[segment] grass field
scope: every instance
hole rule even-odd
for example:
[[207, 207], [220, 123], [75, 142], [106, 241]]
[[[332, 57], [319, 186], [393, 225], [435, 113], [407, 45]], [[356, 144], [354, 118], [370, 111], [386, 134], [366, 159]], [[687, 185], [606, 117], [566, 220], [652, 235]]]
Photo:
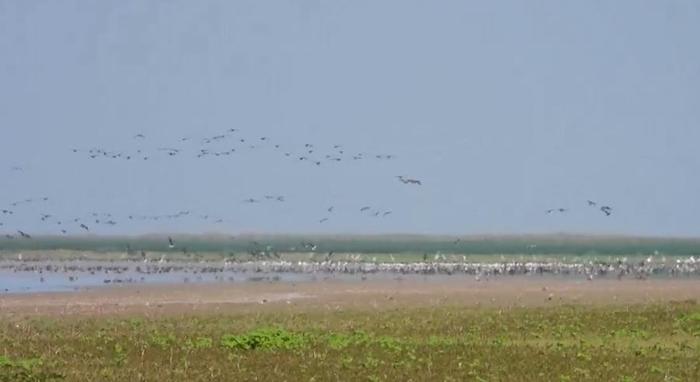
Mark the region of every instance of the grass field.
[[693, 300], [656, 305], [614, 306], [568, 306], [517, 308], [468, 308], [457, 306], [343, 310], [305, 309], [249, 310], [226, 315], [194, 314], [149, 318], [143, 316], [103, 317], [4, 317], [0, 328], [0, 381], [82, 380], [89, 381], [209, 381], [213, 380], [304, 381], [391, 381], [571, 381], [586, 380], [611, 381], [700, 381], [700, 308]]
[[[649, 280], [632, 285], [599, 280], [581, 285], [539, 278], [501, 290], [496, 287], [509, 281], [495, 279], [484, 284], [470, 278], [411, 284], [407, 281], [383, 281], [389, 286], [371, 295], [362, 290], [369, 282], [337, 286], [346, 296], [344, 305], [330, 284], [309, 284], [220, 285], [200, 286], [205, 292], [194, 293], [194, 286], [168, 286], [165, 297], [147, 293], [145, 286], [68, 294], [59, 303], [55, 294], [18, 296], [7, 295], [0, 297], [0, 381], [336, 381], [700, 381], [700, 308], [693, 299], [675, 303], [667, 300], [695, 297], [693, 280]], [[0, 260], [35, 259], [128, 259], [142, 261], [142, 250], [153, 262], [166, 253], [168, 261], [219, 261], [223, 258], [239, 261], [281, 257], [286, 260], [324, 260], [332, 250], [335, 260], [351, 259], [361, 253], [363, 261], [422, 261], [442, 252], [444, 261], [546, 260], [581, 262], [596, 259], [609, 262], [621, 257], [660, 257], [669, 262], [698, 255], [699, 239], [654, 239], [552, 235], [548, 236], [480, 237], [372, 236], [341, 237], [253, 236], [175, 236], [176, 248], [168, 248], [167, 237], [38, 237], [31, 240], [0, 239]], [[257, 302], [272, 295], [294, 291], [307, 297], [294, 302]], [[466, 301], [490, 301], [489, 296], [512, 302], [497, 306]], [[152, 308], [165, 301], [181, 301], [184, 307]], [[234, 306], [226, 314], [210, 308], [221, 302]], [[268, 287], [249, 301], [249, 289]], [[43, 310], [38, 310], [35, 300], [44, 302]], [[314, 242], [314, 251], [301, 243]], [[632, 301], [652, 303], [631, 305]]]

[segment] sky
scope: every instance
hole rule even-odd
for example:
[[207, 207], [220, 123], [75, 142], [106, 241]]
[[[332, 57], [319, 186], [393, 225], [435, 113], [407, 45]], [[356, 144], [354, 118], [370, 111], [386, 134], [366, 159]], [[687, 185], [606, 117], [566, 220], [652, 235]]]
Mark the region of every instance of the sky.
[[[24, 231], [37, 234], [84, 233], [76, 219], [98, 234], [136, 234], [162, 232], [281, 233], [413, 233], [429, 234], [572, 233], [700, 236], [700, 36], [700, 3], [693, 1], [355, 1], [344, 0], [248, 1], [0, 1], [0, 209], [12, 209], [14, 214], [0, 214], [0, 232]], [[89, 148], [135, 155], [132, 160], [89, 157]], [[237, 150], [228, 156], [196, 158], [200, 150]], [[297, 159], [305, 153], [309, 143], [322, 164]], [[171, 215], [188, 210], [191, 214], [169, 219], [132, 218]], [[420, 180], [422, 185], [402, 184], [397, 175]], [[11, 206], [13, 202], [44, 197], [49, 199]], [[604, 204], [614, 209], [608, 217], [597, 208]], [[209, 144], [204, 139], [222, 134], [227, 137]], [[544, 213], [550, 208], [567, 208], [566, 213]], [[264, 199], [265, 195], [284, 197], [284, 202]], [[166, 146], [182, 150], [167, 156]], [[341, 161], [326, 160], [324, 155], [339, 156]], [[244, 203], [250, 197], [261, 203]]]

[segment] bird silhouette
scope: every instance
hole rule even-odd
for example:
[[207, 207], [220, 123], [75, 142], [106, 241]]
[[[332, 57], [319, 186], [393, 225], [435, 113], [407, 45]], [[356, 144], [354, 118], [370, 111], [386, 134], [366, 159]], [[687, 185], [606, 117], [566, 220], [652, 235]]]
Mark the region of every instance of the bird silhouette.
[[407, 178], [404, 176], [395, 176], [404, 184], [409, 184], [422, 185], [422, 182], [419, 180], [415, 179]]

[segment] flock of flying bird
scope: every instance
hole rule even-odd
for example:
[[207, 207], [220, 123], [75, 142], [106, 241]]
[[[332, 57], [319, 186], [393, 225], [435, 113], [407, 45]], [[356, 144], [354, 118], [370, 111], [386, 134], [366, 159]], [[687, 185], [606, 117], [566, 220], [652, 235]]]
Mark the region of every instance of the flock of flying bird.
[[[545, 210], [546, 214], [559, 213], [565, 213], [570, 210], [566, 208], [552, 208], [554, 209], [549, 209]], [[613, 208], [609, 206], [605, 205], [599, 207], [599, 210], [607, 216], [613, 215], [612, 214]], [[590, 207], [598, 207], [598, 203], [594, 201], [590, 200], [587, 200], [587, 205]]]
[[[73, 148], [72, 153], [86, 154], [89, 159], [104, 159], [134, 161], [138, 160], [145, 161], [160, 157], [174, 157], [188, 154], [199, 159], [217, 157], [225, 157], [252, 150], [272, 149], [287, 158], [319, 166], [326, 164], [352, 160], [357, 161], [366, 159], [389, 160], [396, 159], [394, 154], [366, 154], [362, 152], [349, 152], [342, 145], [336, 144], [329, 148], [323, 148], [311, 143], [305, 143], [298, 147], [288, 146], [273, 142], [270, 137], [264, 136], [253, 138], [242, 137], [237, 129], [227, 129], [224, 133], [197, 139], [186, 137], [181, 137], [171, 144], [148, 149], [144, 147], [128, 150], [113, 150], [102, 148]], [[143, 134], [137, 134], [132, 138], [140, 143], [148, 143], [147, 137]]]
[[[368, 154], [361, 152], [349, 152], [341, 145], [337, 144], [324, 148], [311, 143], [294, 146], [287, 146], [274, 142], [270, 137], [264, 136], [249, 138], [242, 137], [237, 129], [228, 129], [223, 133], [198, 139], [182, 137], [168, 145], [147, 147], [148, 139], [145, 135], [140, 133], [133, 136], [137, 148], [128, 150], [114, 150], [96, 147], [87, 149], [77, 148], [71, 149], [72, 153], [86, 155], [89, 160], [107, 160], [144, 161], [190, 155], [198, 159], [230, 156], [250, 150], [272, 149], [284, 157], [303, 163], [307, 163], [317, 166], [345, 161], [379, 160], [383, 161], [396, 159], [394, 154]], [[217, 224], [227, 223], [226, 219], [204, 213], [196, 213], [190, 210], [184, 210], [172, 214], [162, 215], [145, 215], [131, 214], [118, 217], [111, 213], [93, 212], [84, 216], [59, 218], [53, 214], [41, 212], [38, 217], [41, 222], [55, 224], [58, 233], [63, 235], [92, 232], [96, 226], [115, 226], [125, 221], [164, 221], [190, 218]], [[26, 199], [11, 203], [8, 207], [0, 210], [0, 231], [6, 226], [5, 221], [20, 211], [22, 204], [50, 201], [48, 197]], [[241, 201], [245, 204], [274, 203], [282, 203], [288, 201], [284, 195], [268, 194], [247, 198]], [[392, 214], [390, 210], [361, 206], [358, 213], [373, 217], [386, 217]], [[22, 238], [31, 239], [31, 235], [20, 229], [4, 234], [4, 238], [9, 239]], [[335, 207], [330, 205], [322, 218], [318, 219], [318, 223], [324, 223], [330, 220]], [[396, 176], [404, 184], [422, 185], [421, 181], [403, 176]], [[15, 166], [12, 171], [23, 171], [23, 167]]]
[[[238, 129], [228, 129], [223, 133], [198, 139], [187, 137], [182, 137], [168, 145], [145, 147], [149, 141], [146, 135], [140, 133], [133, 136], [137, 148], [129, 150], [113, 150], [104, 148], [72, 149], [72, 153], [85, 155], [92, 160], [105, 160], [146, 161], [158, 158], [169, 158], [188, 155], [199, 159], [231, 156], [249, 150], [270, 149], [282, 156], [300, 162], [317, 166], [345, 161], [376, 160], [392, 160], [397, 157], [392, 154], [367, 154], [360, 152], [351, 152], [338, 144], [323, 148], [310, 143], [294, 146], [283, 145], [266, 136], [251, 138], [242, 137]], [[41, 212], [37, 218], [43, 223], [54, 224], [58, 233], [65, 235], [69, 234], [93, 232], [94, 227], [114, 226], [126, 221], [168, 221], [189, 218], [217, 224], [227, 223], [226, 219], [204, 213], [196, 213], [190, 210], [183, 210], [172, 214], [156, 215], [123, 214], [118, 217], [110, 213], [93, 212], [83, 216], [64, 217], [60, 218], [50, 213]], [[25, 199], [13, 202], [9, 206], [0, 208], [0, 230], [7, 230], [6, 221], [22, 209], [24, 205], [49, 202], [49, 197], [44, 196]], [[247, 198], [240, 202], [247, 204], [255, 204], [267, 202], [282, 203], [287, 201], [284, 195], [269, 194], [261, 196]], [[360, 215], [383, 218], [393, 214], [391, 210], [376, 208], [369, 206], [358, 206]], [[3, 235], [7, 239], [23, 238], [32, 239], [31, 235], [24, 230], [15, 229]], [[398, 174], [396, 178], [402, 184], [412, 186], [423, 186], [421, 180]], [[608, 217], [612, 214], [613, 208], [607, 205], [598, 206], [597, 202], [588, 199], [587, 206], [597, 208]], [[317, 220], [319, 224], [328, 222], [335, 210], [334, 206], [326, 207], [326, 215]], [[546, 214], [563, 213], [570, 210], [566, 208], [553, 208], [546, 210]], [[24, 170], [20, 167], [14, 166], [13, 171]]]

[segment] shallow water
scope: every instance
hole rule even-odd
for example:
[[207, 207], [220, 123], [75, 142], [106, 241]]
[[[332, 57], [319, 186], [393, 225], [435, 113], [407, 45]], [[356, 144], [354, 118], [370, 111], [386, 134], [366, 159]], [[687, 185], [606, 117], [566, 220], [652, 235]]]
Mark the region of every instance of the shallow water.
[[28, 293], [78, 291], [89, 288], [118, 286], [128, 284], [236, 283], [265, 282], [302, 282], [331, 279], [355, 281], [385, 279], [418, 279], [437, 282], [448, 279], [505, 279], [517, 276], [577, 280], [584, 280], [624, 278], [700, 278], [700, 262], [653, 264], [533, 263], [383, 263], [262, 261], [235, 263], [223, 262], [161, 262], [69, 260], [63, 261], [34, 261], [6, 260], [0, 262], [0, 293]]
[[232, 283], [255, 282], [289, 282], [312, 281], [317, 275], [290, 273], [250, 273], [246, 272], [202, 273], [195, 267], [158, 273], [151, 273], [147, 274], [137, 270], [134, 264], [121, 264], [128, 269], [117, 272], [95, 272], [83, 270], [65, 270], [61, 267], [56, 271], [16, 270], [0, 269], [0, 292], [9, 293], [31, 293], [77, 291], [89, 288], [116, 286], [130, 284], [172, 284], [195, 283]]
[[363, 276], [359, 274], [344, 274], [324, 272], [270, 271], [261, 270], [259, 265], [251, 263], [228, 267], [220, 264], [196, 263], [184, 263], [148, 264], [138, 262], [62, 261], [6, 261], [0, 263], [0, 293], [32, 293], [78, 291], [98, 287], [112, 287], [131, 284], [142, 284], [233, 283], [276, 282], [306, 282], [329, 279], [346, 280], [360, 280], [364, 277], [375, 279], [395, 277], [392, 273], [380, 273]]

